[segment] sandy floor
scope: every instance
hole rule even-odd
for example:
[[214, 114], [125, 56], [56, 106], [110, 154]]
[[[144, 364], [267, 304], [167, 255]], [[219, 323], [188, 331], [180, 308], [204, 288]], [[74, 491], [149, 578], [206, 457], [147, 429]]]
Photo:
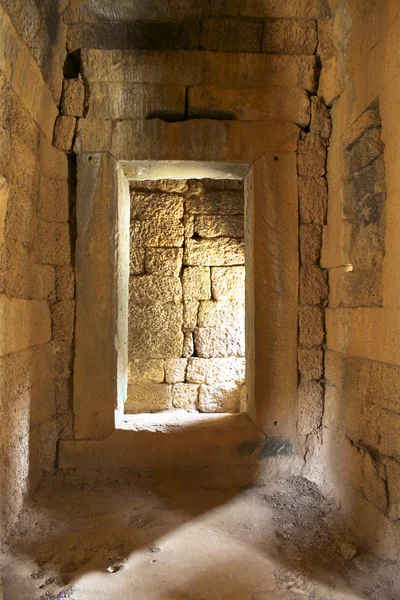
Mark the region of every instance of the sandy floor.
[[400, 600], [400, 577], [395, 566], [356, 553], [356, 548], [344, 537], [336, 513], [311, 484], [299, 478], [266, 486], [221, 489], [211, 482], [201, 484], [190, 477], [167, 473], [158, 477], [132, 477], [130, 481], [82, 481], [72, 475], [55, 475], [46, 479], [31, 504], [23, 513], [6, 552], [1, 557], [5, 600], [46, 600], [66, 598], [77, 600], [228, 600], [277, 600], [303, 598], [314, 600], [365, 599]]

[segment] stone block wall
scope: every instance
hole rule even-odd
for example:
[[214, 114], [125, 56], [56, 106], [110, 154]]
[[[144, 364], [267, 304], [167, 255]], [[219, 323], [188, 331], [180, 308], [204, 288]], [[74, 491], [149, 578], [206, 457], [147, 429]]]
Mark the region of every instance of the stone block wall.
[[205, 412], [239, 412], [241, 394], [244, 390], [245, 355], [244, 332], [244, 303], [245, 281], [244, 250], [244, 200], [243, 183], [239, 181], [195, 180], [184, 181], [161, 180], [152, 182], [132, 182], [131, 187], [131, 228], [129, 306], [129, 366], [128, 397], [125, 410], [129, 413], [155, 412], [176, 409]]
[[0, 5], [0, 465], [0, 538], [9, 531], [27, 497], [37, 484], [42, 472], [52, 470], [55, 465], [58, 438], [72, 435], [72, 422], [70, 384], [74, 314], [74, 277], [71, 265], [69, 180], [71, 176], [66, 155], [52, 148], [53, 130], [61, 94], [67, 28], [62, 19], [62, 3], [28, 0], [1, 0]]

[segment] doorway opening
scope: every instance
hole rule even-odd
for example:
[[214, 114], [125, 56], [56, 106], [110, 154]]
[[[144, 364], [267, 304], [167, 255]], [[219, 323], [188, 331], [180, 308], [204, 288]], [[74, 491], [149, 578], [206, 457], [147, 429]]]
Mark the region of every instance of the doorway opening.
[[128, 387], [124, 411], [125, 415], [156, 413], [213, 414], [247, 412], [245, 373], [245, 258], [244, 179], [191, 179], [130, 180], [129, 302], [128, 307]]

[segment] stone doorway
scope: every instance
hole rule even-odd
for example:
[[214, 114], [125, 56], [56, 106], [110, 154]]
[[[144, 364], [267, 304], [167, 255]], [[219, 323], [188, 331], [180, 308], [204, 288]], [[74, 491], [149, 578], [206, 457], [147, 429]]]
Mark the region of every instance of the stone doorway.
[[185, 411], [189, 413], [235, 413], [246, 410], [245, 367], [245, 254], [244, 231], [244, 180], [205, 179], [175, 180], [130, 181], [130, 262], [128, 324], [128, 384], [124, 414], [155, 413], [170, 411]]

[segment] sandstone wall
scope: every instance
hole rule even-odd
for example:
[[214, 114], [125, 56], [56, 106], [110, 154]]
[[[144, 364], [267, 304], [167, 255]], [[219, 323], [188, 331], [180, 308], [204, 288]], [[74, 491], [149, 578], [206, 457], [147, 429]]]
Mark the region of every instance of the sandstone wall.
[[329, 270], [329, 305], [326, 316], [325, 403], [321, 434], [309, 452], [308, 475], [335, 496], [337, 504], [348, 518], [351, 527], [363, 546], [382, 556], [397, 558], [400, 546], [400, 408], [399, 404], [400, 374], [399, 328], [400, 322], [399, 266], [400, 262], [398, 193], [399, 97], [400, 68], [397, 60], [400, 23], [400, 6], [390, 0], [359, 2], [350, 0], [346, 2], [331, 2], [334, 18], [325, 22], [323, 30], [332, 32], [334, 44], [324, 43], [322, 50], [322, 69], [319, 92], [332, 107], [333, 132], [328, 155], [328, 173], [329, 193], [327, 225], [323, 227], [322, 266]]
[[153, 182], [131, 182], [130, 296], [129, 301], [129, 366], [128, 395], [125, 411], [129, 413], [180, 409], [204, 412], [238, 412], [245, 371], [244, 316], [245, 269], [244, 264], [244, 201], [243, 182], [232, 180], [197, 180], [183, 181], [162, 180]]
[[52, 148], [53, 129], [61, 92], [65, 54], [66, 27], [61, 20], [62, 3], [9, 0], [1, 0], [0, 5], [0, 465], [0, 537], [7, 532], [17, 516], [25, 497], [35, 486], [42, 470], [51, 470], [55, 464], [57, 441], [61, 435], [70, 435], [72, 430], [69, 393], [70, 362], [73, 321], [73, 301], [74, 287], [71, 263], [69, 222], [68, 163], [66, 156]]

